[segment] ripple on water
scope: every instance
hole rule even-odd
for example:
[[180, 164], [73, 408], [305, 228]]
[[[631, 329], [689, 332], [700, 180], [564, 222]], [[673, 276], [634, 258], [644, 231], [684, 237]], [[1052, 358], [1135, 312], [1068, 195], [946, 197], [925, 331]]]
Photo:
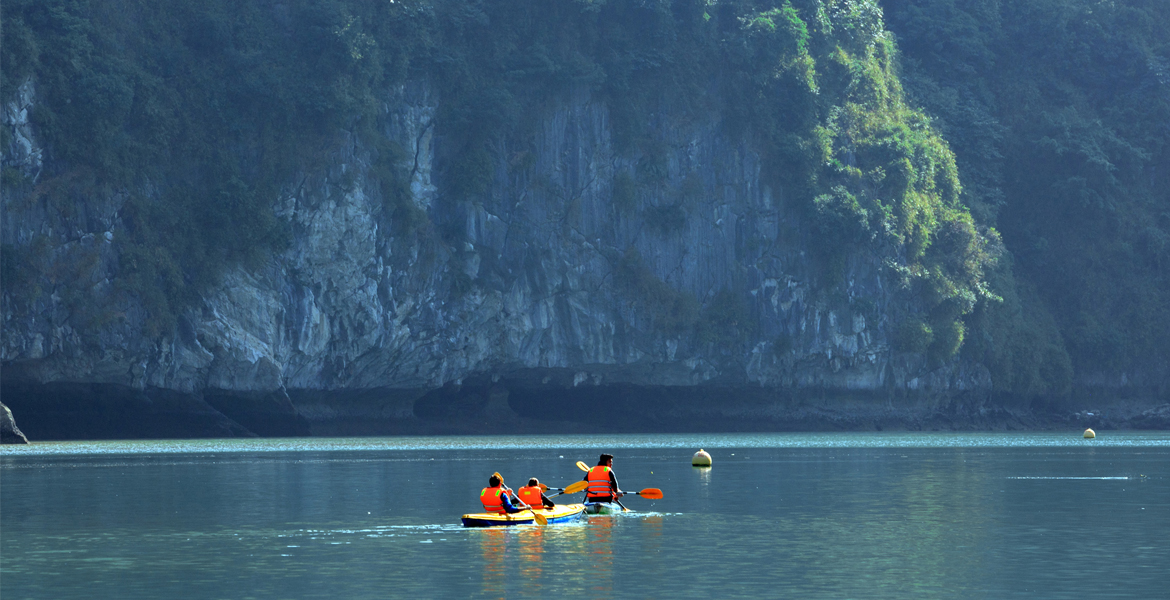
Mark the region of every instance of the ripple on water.
[[757, 433], [737, 434], [638, 434], [604, 435], [442, 436], [414, 437], [220, 439], [202, 440], [164, 440], [37, 442], [27, 445], [8, 445], [0, 447], [0, 456], [186, 454], [208, 455], [250, 453], [480, 450], [565, 450], [601, 447], [615, 449], [774, 448], [957, 448], [1099, 447], [1170, 447], [1170, 431], [1105, 432], [1092, 440], [1083, 439], [1079, 432], [968, 432], [958, 433], [914, 432]]

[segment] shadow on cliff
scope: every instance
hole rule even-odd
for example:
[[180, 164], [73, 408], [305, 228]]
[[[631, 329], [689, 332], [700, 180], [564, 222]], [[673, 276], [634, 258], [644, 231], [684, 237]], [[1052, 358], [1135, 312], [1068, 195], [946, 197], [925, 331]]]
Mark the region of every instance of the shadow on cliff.
[[850, 390], [804, 389], [780, 391], [744, 385], [660, 386], [579, 383], [574, 373], [535, 369], [508, 377], [485, 375], [452, 382], [436, 389], [294, 390], [263, 393], [207, 392], [199, 396], [154, 388], [139, 390], [114, 384], [1, 382], [0, 398], [12, 411], [29, 440], [140, 439], [254, 437], [431, 435], [832, 431], [997, 431], [1051, 429], [1170, 429], [1170, 404], [1104, 406], [1072, 412], [1006, 397], [997, 401], [983, 394], [946, 397]]
[[108, 384], [57, 382], [44, 384], [5, 380], [0, 385], [0, 396], [11, 410], [29, 440], [161, 439], [236, 437], [256, 437], [255, 433], [196, 396], [158, 388], [139, 390], [124, 385]]

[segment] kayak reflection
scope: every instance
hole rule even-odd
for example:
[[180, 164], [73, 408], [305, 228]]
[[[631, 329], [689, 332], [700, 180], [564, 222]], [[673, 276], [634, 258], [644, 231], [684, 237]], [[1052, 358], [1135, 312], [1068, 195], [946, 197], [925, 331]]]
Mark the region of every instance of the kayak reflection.
[[[545, 546], [550, 530], [540, 527], [524, 527], [515, 529], [491, 528], [477, 531], [483, 567], [482, 595], [488, 598], [504, 598], [519, 595], [528, 596], [540, 593], [543, 583]], [[521, 578], [514, 577], [518, 569]], [[510, 570], [512, 577], [508, 576]]]
[[519, 544], [520, 564], [520, 569], [525, 578], [525, 582], [536, 589], [528, 591], [537, 591], [540, 586], [539, 579], [542, 574], [542, 563], [544, 550], [545, 528], [541, 527], [531, 527], [516, 532]]
[[483, 559], [483, 592], [487, 598], [506, 598], [506, 567], [507, 531], [502, 529], [486, 529], [481, 531], [479, 540], [481, 552]]
[[588, 528], [587, 547], [589, 557], [590, 591], [594, 597], [611, 597], [614, 591], [613, 580], [613, 528], [616, 521], [613, 517], [587, 517]]

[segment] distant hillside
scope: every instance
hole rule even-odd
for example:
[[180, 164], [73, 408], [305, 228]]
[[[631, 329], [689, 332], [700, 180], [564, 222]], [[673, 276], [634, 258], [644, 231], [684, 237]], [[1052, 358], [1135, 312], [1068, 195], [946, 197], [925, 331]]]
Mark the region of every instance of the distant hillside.
[[[902, 81], [913, 101], [926, 110], [955, 152], [964, 189], [963, 200], [980, 223], [997, 226], [1009, 251], [1012, 277], [1003, 272], [995, 287], [1009, 292], [1004, 306], [1022, 317], [1023, 327], [1008, 326], [1004, 316], [978, 310], [967, 322], [987, 334], [969, 337], [964, 353], [989, 365], [999, 388], [1025, 394], [1039, 390], [1068, 391], [1067, 384], [1046, 381], [1046, 355], [1070, 357], [1073, 395], [1170, 395], [1170, 59], [1170, 3], [1154, 0], [1097, 1], [1093, 0], [885, 0], [886, 25], [895, 33], [902, 56]], [[1050, 335], [1053, 323], [1060, 337]]]
[[125, 435], [283, 435], [462, 430], [579, 420], [578, 406], [608, 402], [640, 416], [642, 427], [775, 426], [793, 414], [884, 406], [888, 417], [809, 417], [810, 426], [914, 426], [941, 414], [987, 415], [999, 410], [1078, 410], [1086, 400], [1163, 403], [1170, 389], [1169, 260], [1167, 10], [1161, 3], [1065, 1], [679, 0], [447, 0], [374, 3], [351, 0], [167, 3], [128, 0], [13, 0], [4, 3], [0, 101], [4, 102], [2, 264], [4, 398], [28, 435], [89, 436], [96, 421]]

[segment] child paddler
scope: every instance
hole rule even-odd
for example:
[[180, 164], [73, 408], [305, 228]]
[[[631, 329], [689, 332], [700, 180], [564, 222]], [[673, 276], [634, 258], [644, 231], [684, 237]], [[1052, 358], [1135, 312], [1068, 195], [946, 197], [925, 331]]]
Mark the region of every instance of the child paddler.
[[586, 502], [611, 502], [624, 495], [619, 486], [612, 468], [613, 462], [613, 456], [609, 454], [601, 454], [597, 465], [588, 471], [583, 480], [587, 482], [586, 497]]
[[485, 512], [501, 514], [521, 512], [524, 508], [514, 506], [510, 500], [508, 495], [509, 489], [503, 485], [503, 481], [501, 477], [497, 475], [492, 475], [489, 480], [489, 487], [483, 489], [480, 496]]
[[544, 507], [550, 509], [556, 507], [555, 503], [545, 496], [537, 478], [530, 478], [528, 485], [517, 490], [517, 495], [520, 501], [531, 507]]

